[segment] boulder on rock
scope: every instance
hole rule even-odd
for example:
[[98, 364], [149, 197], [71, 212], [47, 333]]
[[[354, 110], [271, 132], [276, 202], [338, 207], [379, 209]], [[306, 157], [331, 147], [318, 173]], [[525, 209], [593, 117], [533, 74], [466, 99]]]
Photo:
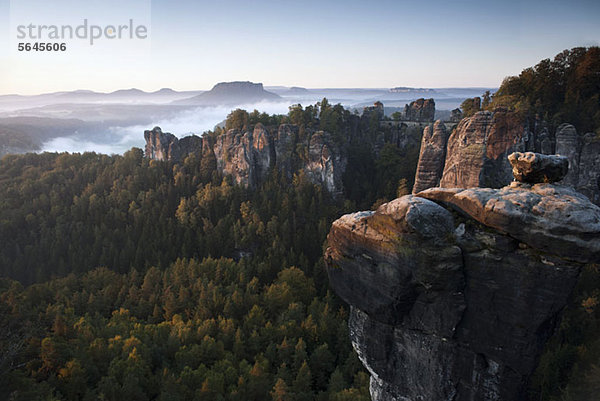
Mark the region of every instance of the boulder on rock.
[[520, 153], [522, 152], [514, 152], [507, 157], [512, 167], [514, 177], [517, 181], [535, 184], [536, 183], [550, 183], [562, 180], [567, 174], [569, 166], [569, 161], [567, 157], [552, 155], [546, 155], [530, 152]]
[[[343, 216], [332, 224], [325, 258], [330, 284], [336, 293], [350, 305], [349, 330], [353, 346], [371, 376], [370, 390], [373, 401], [410, 400], [526, 400], [528, 381], [537, 365], [544, 346], [560, 322], [561, 313], [575, 286], [583, 265], [600, 261], [600, 208], [583, 195], [564, 185], [514, 182], [503, 188], [433, 188], [383, 204], [374, 212], [360, 212]], [[561, 174], [540, 174], [543, 180], [560, 179], [565, 171], [565, 158], [544, 158], [536, 154], [523, 156], [534, 171], [535, 163], [557, 165]]]

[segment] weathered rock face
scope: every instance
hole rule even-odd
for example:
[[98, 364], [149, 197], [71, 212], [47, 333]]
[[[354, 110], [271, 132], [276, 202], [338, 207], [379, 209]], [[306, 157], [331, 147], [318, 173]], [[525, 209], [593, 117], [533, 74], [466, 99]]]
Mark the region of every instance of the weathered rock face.
[[416, 100], [405, 106], [403, 114], [403, 120], [407, 121], [424, 122], [433, 122], [435, 115], [435, 102], [433, 98], [429, 99], [419, 98], [421, 99]]
[[346, 167], [347, 159], [343, 157], [341, 151], [332, 140], [329, 134], [320, 131], [315, 133], [311, 136], [309, 147], [308, 162], [305, 168], [308, 176], [312, 182], [322, 183], [331, 193], [340, 193], [342, 186], [342, 175]]
[[594, 203], [600, 205], [600, 144], [599, 137], [591, 132], [581, 137], [571, 124], [561, 124], [552, 135], [545, 122], [536, 120], [530, 127], [528, 122], [522, 121], [516, 114], [500, 109], [493, 112], [480, 112], [471, 117], [461, 120], [449, 138], [445, 151], [444, 170], [438, 184], [435, 179], [425, 180], [419, 177], [437, 177], [439, 164], [428, 162], [432, 154], [439, 155], [438, 143], [424, 140], [421, 145], [432, 149], [421, 149], [421, 158], [415, 181], [414, 193], [433, 186], [466, 188], [471, 187], [501, 187], [512, 182], [511, 168], [505, 156], [512, 152], [537, 151], [547, 155], [555, 154], [568, 158], [569, 169], [561, 184], [570, 186], [589, 197]]
[[224, 174], [232, 176], [235, 182], [240, 185], [254, 187], [258, 185], [266, 176], [270, 167], [275, 164], [276, 156], [276, 149], [274, 145], [274, 139], [267, 129], [260, 123], [255, 126], [253, 131], [247, 131], [243, 134], [238, 130], [232, 129], [217, 137], [213, 148], [217, 163], [217, 169]]
[[344, 216], [332, 224], [326, 258], [331, 287], [351, 306], [349, 326], [352, 342], [361, 360], [371, 374], [371, 393], [373, 401], [404, 400], [516, 400], [524, 398], [529, 377], [535, 368], [545, 343], [552, 333], [577, 279], [582, 264], [600, 260], [600, 209], [582, 195], [567, 187], [550, 184], [515, 184], [501, 189], [431, 189], [419, 194], [402, 197], [382, 206], [375, 212], [361, 212]]
[[492, 113], [488, 111], [479, 112], [471, 117], [463, 119], [458, 125], [448, 140], [444, 170], [440, 183], [440, 187], [500, 187], [509, 183], [512, 179], [511, 167], [508, 162], [506, 156], [515, 151], [523, 151], [523, 124], [516, 114], [502, 110], [498, 110]]
[[195, 136], [190, 136], [180, 140], [170, 133], [163, 133], [160, 127], [156, 127], [152, 130], [145, 130], [144, 135], [146, 141], [145, 152], [146, 156], [152, 159], [164, 161], [167, 160], [180, 161], [184, 159], [188, 154], [202, 151], [202, 138]]
[[555, 136], [556, 142], [556, 154], [567, 157], [569, 161], [569, 171], [563, 182], [565, 184], [574, 187], [577, 185], [579, 168], [579, 138], [574, 126], [570, 124], [562, 124], [557, 128]]
[[532, 186], [527, 184], [515, 182], [509, 186], [499, 189], [479, 188], [463, 189], [454, 189], [432, 188], [417, 195], [455, 208], [478, 222], [508, 235], [539, 250], [565, 258], [584, 263], [600, 260], [600, 208], [592, 204], [587, 197], [566, 186], [538, 183]]
[[244, 135], [238, 129], [232, 129], [217, 137], [213, 148], [217, 163], [217, 169], [226, 175], [230, 175], [236, 183], [247, 186], [256, 181], [256, 177], [253, 171], [249, 170], [252, 163], [252, 151], [251, 146], [252, 142], [251, 133], [247, 131]]
[[413, 193], [419, 192], [425, 189], [438, 186], [444, 169], [444, 164], [446, 156], [446, 150], [448, 138], [448, 133], [444, 124], [439, 120], [432, 125], [425, 127], [422, 138], [419, 159], [413, 189]]
[[562, 180], [568, 172], [569, 163], [567, 157], [552, 155], [546, 155], [530, 152], [520, 153], [522, 152], [516, 152], [509, 155], [508, 159], [512, 167], [515, 179], [520, 182], [533, 183], [543, 182], [544, 183], [550, 183]]
[[[255, 187], [265, 180], [270, 168], [275, 167], [290, 177], [293, 170], [294, 153], [298, 142], [298, 127], [286, 123], [279, 126], [275, 135], [259, 122], [252, 131], [229, 130], [215, 138], [213, 144], [196, 136], [185, 137], [180, 140], [171, 134], [162, 132], [158, 126], [153, 131], [145, 131], [146, 147], [146, 157], [156, 160], [180, 162], [189, 154], [193, 152], [198, 153], [201, 157], [210, 156], [214, 157], [217, 171], [222, 174], [231, 176], [234, 182], [242, 186]], [[314, 183], [322, 184], [334, 195], [340, 194], [343, 186], [342, 177], [347, 165], [347, 154], [332, 138], [328, 133], [320, 131], [312, 134], [305, 144], [308, 160], [300, 167]]]
[[384, 119], [383, 118], [385, 114], [384, 111], [384, 106], [381, 102], [377, 101], [379, 102], [375, 102], [373, 106], [364, 107], [363, 110], [362, 117], [366, 119], [370, 119], [374, 114], [376, 118], [378, 120]]
[[457, 123], [461, 121], [463, 117], [463, 115], [462, 111], [458, 108], [457, 109], [453, 109], [451, 112], [450, 121], [453, 122]]
[[288, 176], [291, 176], [292, 172], [292, 166], [291, 157], [286, 157], [283, 155], [289, 155], [293, 153], [298, 136], [298, 132], [299, 130], [297, 126], [289, 124], [283, 124], [278, 127], [277, 134], [274, 139], [274, 145], [275, 160], [277, 168]]
[[585, 195], [593, 202], [598, 205], [600, 205], [600, 137], [599, 137], [593, 133], [587, 133], [583, 138], [583, 144], [579, 158], [579, 172], [577, 186], [577, 190]]
[[[382, 103], [376, 102], [373, 107], [366, 108], [366, 116], [346, 115], [340, 135], [334, 137], [329, 133], [321, 131], [316, 132], [311, 128], [300, 130], [298, 126], [290, 124], [282, 124], [278, 126], [264, 126], [259, 123], [247, 130], [229, 130], [217, 136], [187, 137], [178, 140], [174, 135], [162, 133], [159, 127], [145, 133], [147, 158], [164, 161], [181, 162], [189, 153], [197, 153], [210, 175], [215, 169], [219, 174], [231, 176], [237, 184], [250, 187], [257, 187], [265, 180], [271, 168], [275, 168], [291, 179], [294, 173], [303, 171], [314, 184], [323, 184], [333, 195], [340, 195], [344, 189], [342, 179], [348, 164], [348, 154], [352, 146], [369, 146], [375, 155], [387, 144], [397, 147], [402, 155], [412, 158], [417, 153], [422, 131], [421, 124], [414, 124], [410, 127], [404, 123], [382, 120], [384, 108]], [[444, 125], [433, 127], [438, 133]]]

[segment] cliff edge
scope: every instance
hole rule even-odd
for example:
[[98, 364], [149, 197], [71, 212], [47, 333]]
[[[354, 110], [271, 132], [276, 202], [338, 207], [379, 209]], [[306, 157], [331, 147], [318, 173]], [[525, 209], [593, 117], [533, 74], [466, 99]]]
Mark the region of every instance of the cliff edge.
[[381, 206], [374, 212], [360, 212], [343, 216], [333, 223], [328, 239], [326, 259], [330, 284], [338, 295], [351, 306], [349, 325], [351, 340], [362, 362], [371, 373], [371, 393], [373, 401], [404, 400], [515, 400], [525, 398], [528, 382], [546, 342], [553, 333], [584, 264], [600, 261], [600, 208], [569, 187], [553, 184], [567, 173], [567, 158], [526, 153], [511, 155], [509, 160], [519, 180], [530, 181], [535, 177], [546, 177], [543, 183], [515, 182], [501, 189], [479, 188], [464, 189], [435, 188], [402, 197]]

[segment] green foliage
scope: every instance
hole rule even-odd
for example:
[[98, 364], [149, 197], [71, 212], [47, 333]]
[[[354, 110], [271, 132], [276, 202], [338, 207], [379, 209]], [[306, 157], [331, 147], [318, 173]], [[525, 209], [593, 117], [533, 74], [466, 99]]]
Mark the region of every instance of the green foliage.
[[528, 118], [542, 118], [555, 127], [560, 124], [566, 122], [572, 123], [580, 133], [595, 132], [600, 128], [600, 47], [579, 47], [559, 53], [553, 60], [547, 59], [543, 60], [533, 67], [525, 69], [517, 76], [509, 77], [504, 80], [498, 91], [494, 94], [490, 108], [505, 107], [518, 111]]
[[343, 143], [346, 135], [345, 131], [346, 123], [350, 117], [351, 113], [347, 110], [339, 103], [333, 106], [329, 104], [326, 98], [325, 98], [320, 102], [316, 104], [319, 109], [319, 129], [331, 133], [336, 141], [339, 143]]
[[121, 156], [51, 154], [8, 156], [0, 163], [0, 186], [4, 195], [0, 200], [1, 274], [24, 282], [0, 279], [0, 398], [27, 399], [153, 399], [262, 400], [285, 393], [297, 400], [310, 400], [327, 393], [331, 375], [337, 369], [344, 374], [348, 391], [362, 391], [350, 379], [363, 370], [360, 364], [346, 364], [354, 356], [346, 331], [347, 312], [337, 298], [328, 293], [322, 259], [322, 245], [331, 223], [342, 211], [341, 200], [335, 202], [320, 186], [312, 184], [301, 173], [290, 180], [275, 170], [257, 191], [240, 188], [215, 175], [213, 164], [203, 164], [194, 154], [178, 165], [145, 160], [137, 148]]
[[[360, 205], [371, 205], [377, 197], [390, 199], [411, 189], [419, 147], [400, 150], [394, 145], [386, 145], [376, 154], [363, 140], [391, 133], [372, 120], [360, 133], [360, 118], [324, 99], [313, 106], [291, 106], [287, 117], [238, 109], [230, 112], [224, 128], [245, 130], [259, 124], [272, 127], [284, 122], [299, 125], [292, 139], [292, 176], [274, 168], [260, 187], [252, 190], [233, 185], [230, 177], [220, 177], [214, 155], [190, 155], [179, 164], [146, 160], [141, 150], [135, 148], [121, 156], [49, 153], [6, 156], [0, 163], [0, 284], [0, 399], [212, 400], [368, 400], [368, 377], [352, 349], [347, 332], [347, 309], [329, 292], [322, 257], [324, 240], [334, 219]], [[319, 185], [312, 184], [298, 166], [307, 161], [310, 136], [320, 130], [327, 131], [349, 156], [345, 197], [335, 199]], [[204, 135], [213, 139], [224, 132], [220, 127]]]
[[483, 110], [487, 110], [490, 104], [491, 100], [491, 95], [489, 90], [488, 90], [483, 94], [482, 98], [481, 107]]
[[[166, 399], [165, 388], [185, 399], [262, 400], [270, 393], [275, 400], [294, 393], [301, 399], [312, 399], [313, 394], [327, 390], [331, 375], [351, 377], [362, 371], [358, 365], [345, 363], [353, 354], [348, 337], [336, 334], [346, 326], [346, 312], [337, 300], [327, 294], [318, 295], [310, 279], [301, 270], [292, 267], [281, 271], [272, 283], [261, 282], [257, 277], [259, 267], [250, 262], [208, 258], [203, 260], [179, 259], [163, 271], [153, 268], [142, 274], [135, 270], [120, 275], [103, 268], [25, 288], [13, 282], [4, 281], [0, 293], [3, 322], [17, 322], [26, 318], [37, 325], [29, 331], [24, 350], [17, 355], [11, 369], [2, 371], [2, 398], [11, 394], [16, 399], [44, 398], [55, 396], [61, 399], [122, 399], [125, 393], [130, 399]], [[291, 302], [282, 306], [272, 295], [273, 288], [288, 287]], [[345, 381], [343, 388], [335, 387], [336, 392], [346, 389], [362, 390]]]
[[[466, 99], [461, 103], [460, 108], [463, 113], [463, 117], [466, 118], [471, 116], [475, 114], [476, 112], [481, 111], [481, 97], [470, 98]], [[485, 96], [484, 98], [484, 105], [485, 103]], [[487, 93], [489, 97], [489, 92], [487, 92]], [[488, 101], [489, 103], [489, 98]]]
[[227, 117], [225, 123], [225, 129], [227, 130], [231, 129], [244, 130], [248, 128], [249, 124], [249, 115], [247, 111], [239, 108], [232, 111]]
[[399, 111], [395, 111], [397, 112], [392, 113], [391, 117], [393, 121], [401, 121], [403, 117], [403, 113]]
[[289, 107], [288, 119], [290, 123], [298, 126], [302, 130], [309, 128], [313, 128], [317, 126], [318, 122], [317, 116], [318, 110], [318, 106], [308, 106], [304, 109], [301, 104], [297, 104]]
[[597, 392], [600, 381], [600, 339], [598, 335], [600, 328], [600, 306], [597, 301], [600, 297], [600, 270], [598, 265], [587, 265], [583, 270], [571, 302], [564, 314], [559, 329], [548, 343], [532, 380], [530, 399], [535, 400], [541, 399], [553, 401], [566, 400], [588, 400], [593, 399]]
[[261, 113], [256, 109], [248, 115], [248, 123], [253, 126], [259, 123], [263, 124], [265, 126], [278, 126], [281, 124], [285, 117], [284, 115], [275, 115], [277, 114], [269, 115], [266, 113]]

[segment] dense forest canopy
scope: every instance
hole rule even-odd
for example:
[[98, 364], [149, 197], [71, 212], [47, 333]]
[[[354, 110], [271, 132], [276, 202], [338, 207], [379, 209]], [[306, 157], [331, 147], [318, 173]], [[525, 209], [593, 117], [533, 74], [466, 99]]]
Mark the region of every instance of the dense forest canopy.
[[[191, 154], [181, 163], [150, 161], [136, 147], [122, 155], [48, 153], [5, 156], [0, 162], [0, 277], [0, 320], [3, 329], [0, 338], [0, 398], [19, 400], [43, 399], [224, 400], [368, 400], [368, 376], [351, 348], [347, 331], [347, 309], [329, 290], [322, 260], [323, 246], [332, 221], [343, 213], [381, 203], [409, 190], [416, 165], [417, 147], [408, 158], [396, 146], [386, 146], [377, 153], [363, 144], [343, 143], [353, 164], [347, 169], [347, 192], [337, 199], [298, 170], [290, 178], [274, 168], [266, 181], [254, 190], [241, 187], [217, 173], [215, 160]], [[352, 118], [347, 110], [324, 100], [313, 106], [292, 106], [288, 115], [280, 116], [234, 109], [225, 122], [226, 128], [250, 129], [258, 122], [270, 127], [284, 122], [297, 124], [304, 140], [317, 130], [327, 130], [342, 144]], [[306, 150], [300, 147], [294, 151], [300, 159]], [[366, 129], [378, 130], [372, 123]], [[221, 135], [217, 130], [206, 135]]]
[[[122, 155], [49, 153], [5, 156], [0, 162], [0, 378], [0, 398], [15, 400], [307, 400], [369, 400], [369, 378], [351, 347], [347, 330], [347, 308], [329, 291], [322, 258], [323, 248], [331, 223], [343, 213], [368, 209], [411, 191], [419, 146], [402, 149], [389, 143], [376, 150], [372, 146], [377, 135], [390, 133], [373, 118], [361, 119], [325, 99], [312, 106], [293, 105], [286, 116], [233, 110], [225, 122], [225, 128], [250, 129], [257, 123], [272, 127], [282, 123], [296, 124], [301, 145], [317, 130], [327, 130], [347, 151], [348, 165], [343, 179], [345, 192], [337, 198], [309, 180], [298, 167], [290, 177], [276, 169], [254, 190], [237, 186], [217, 172], [215, 159], [191, 154], [181, 163], [150, 161], [136, 147]], [[591, 268], [585, 275], [556, 337], [552, 341], [532, 382], [532, 399], [559, 399], [566, 394], [584, 394], [598, 384], [598, 346], [600, 272]], [[369, 141], [350, 141], [347, 133], [357, 122]], [[307, 156], [305, 145], [292, 150], [297, 161]], [[206, 136], [222, 135], [220, 127]]]
[[506, 107], [521, 113], [526, 119], [542, 119], [555, 128], [562, 123], [572, 123], [580, 133], [594, 132], [600, 136], [600, 47], [578, 47], [558, 53], [553, 59], [544, 59], [533, 67], [524, 69], [518, 76], [506, 77], [498, 90], [489, 99], [489, 93], [481, 99], [467, 99], [461, 106], [464, 115], [469, 116], [480, 110], [493, 110], [498, 107]]
[[330, 223], [344, 207], [300, 174], [290, 181], [275, 172], [257, 192], [240, 188], [206, 170], [190, 156], [182, 165], [148, 161], [137, 148], [121, 156], [52, 154], [9, 156], [2, 160], [2, 223], [2, 275], [40, 284], [26, 286], [4, 278], [0, 285], [2, 327], [12, 327], [0, 337], [2, 351], [17, 347], [1, 361], [2, 393], [18, 399], [150, 399], [265, 400], [273, 393], [292, 395], [297, 399], [367, 399], [367, 376], [352, 351], [345, 331], [347, 310], [329, 294], [321, 260], [322, 248]]

